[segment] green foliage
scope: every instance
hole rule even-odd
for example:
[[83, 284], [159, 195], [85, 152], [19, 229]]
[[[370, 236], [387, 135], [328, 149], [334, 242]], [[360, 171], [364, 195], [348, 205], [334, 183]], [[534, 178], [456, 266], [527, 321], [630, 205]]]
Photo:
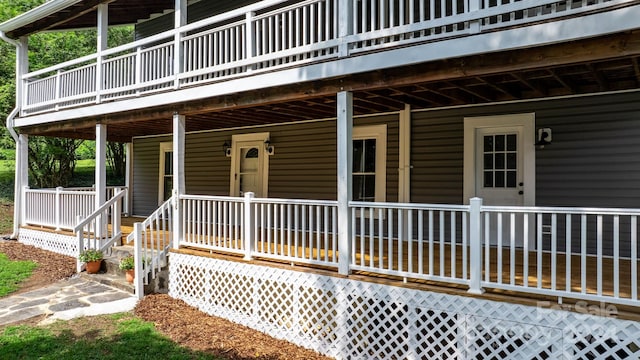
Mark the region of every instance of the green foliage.
[[102, 251], [97, 250], [93, 249], [89, 249], [83, 251], [79, 253], [78, 258], [79, 261], [85, 263], [90, 262], [99, 261], [103, 259], [103, 255]]
[[179, 346], [158, 332], [152, 323], [142, 321], [129, 313], [103, 316], [79, 318], [68, 322], [60, 321], [45, 327], [19, 326], [10, 326], [0, 332], [0, 359], [41, 359], [70, 360], [97, 359], [113, 360], [130, 359], [214, 359], [224, 360], [202, 352], [198, 352]]
[[31, 183], [36, 187], [43, 188], [51, 188], [59, 186], [68, 186], [73, 176], [75, 165], [75, 152], [82, 143], [82, 140], [42, 137], [31, 137], [29, 140], [29, 170]]
[[119, 269], [124, 270], [130, 270], [135, 268], [135, 261], [133, 256], [128, 256], [121, 259], [120, 260], [119, 265]]
[[36, 263], [29, 261], [10, 261], [5, 254], [0, 253], [0, 297], [5, 296], [17, 290], [20, 282], [29, 277], [34, 269], [36, 268]]

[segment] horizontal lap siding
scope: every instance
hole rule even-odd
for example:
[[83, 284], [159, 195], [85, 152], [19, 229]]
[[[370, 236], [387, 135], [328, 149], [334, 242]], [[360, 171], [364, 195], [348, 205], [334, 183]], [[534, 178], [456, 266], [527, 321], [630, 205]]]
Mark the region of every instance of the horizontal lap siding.
[[535, 112], [536, 128], [548, 127], [552, 129], [553, 144], [535, 150], [536, 162], [536, 206], [619, 207], [640, 207], [640, 93], [621, 94], [535, 102], [417, 112], [412, 115], [412, 148], [411, 202], [460, 204], [468, 200], [462, 198], [464, 117], [496, 115]]
[[[268, 197], [277, 198], [289, 198], [331, 200], [336, 200], [337, 182], [336, 123], [334, 120], [278, 125], [229, 131], [218, 131], [187, 134], [185, 148], [185, 185], [187, 194], [229, 196], [231, 158], [224, 155], [222, 146], [226, 141], [230, 144], [233, 135], [263, 132], [269, 132], [271, 142], [275, 149], [275, 154], [269, 157]], [[159, 142], [171, 141], [170, 136], [160, 138], [143, 138], [134, 140], [134, 214], [144, 215], [152, 212], [157, 206], [159, 159]], [[397, 201], [398, 171], [398, 114], [354, 119], [355, 126], [364, 125], [387, 124], [387, 201]]]

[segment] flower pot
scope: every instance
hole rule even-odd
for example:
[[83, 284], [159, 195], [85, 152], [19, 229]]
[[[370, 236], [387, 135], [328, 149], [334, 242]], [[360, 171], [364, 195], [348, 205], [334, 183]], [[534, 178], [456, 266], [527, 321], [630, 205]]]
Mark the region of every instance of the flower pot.
[[129, 283], [133, 283], [135, 277], [135, 273], [134, 269], [128, 269], [127, 271], [126, 269], [125, 275], [126, 281]]
[[99, 272], [101, 265], [102, 260], [98, 260], [100, 261], [91, 261], [86, 263], [86, 272], [90, 274], [95, 274]]

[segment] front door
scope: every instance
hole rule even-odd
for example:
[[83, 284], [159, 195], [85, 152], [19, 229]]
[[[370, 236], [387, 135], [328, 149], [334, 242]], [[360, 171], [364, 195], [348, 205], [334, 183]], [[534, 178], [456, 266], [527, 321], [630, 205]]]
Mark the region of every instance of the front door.
[[[534, 114], [517, 114], [504, 116], [469, 118], [465, 118], [465, 198], [478, 197], [483, 198], [483, 204], [493, 206], [534, 206], [535, 195]], [[491, 244], [511, 245], [512, 236], [516, 246], [522, 247], [526, 238], [529, 245], [533, 245], [533, 217], [529, 216], [527, 222], [529, 226], [526, 235], [524, 231], [525, 216], [519, 213], [512, 215], [504, 211], [501, 218], [495, 213], [491, 213], [489, 222], [490, 230], [489, 235]]]
[[233, 137], [232, 154], [231, 183], [231, 196], [243, 196], [248, 192], [253, 192], [256, 197], [267, 197], [268, 157], [266, 153], [265, 142], [268, 138], [268, 133], [237, 135]]

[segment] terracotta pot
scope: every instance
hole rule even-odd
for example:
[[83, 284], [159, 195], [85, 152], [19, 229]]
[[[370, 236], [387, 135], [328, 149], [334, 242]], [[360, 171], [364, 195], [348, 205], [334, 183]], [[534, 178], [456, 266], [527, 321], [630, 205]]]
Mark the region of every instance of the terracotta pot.
[[128, 269], [130, 270], [126, 270], [125, 277], [127, 282], [129, 283], [133, 283], [135, 276], [135, 270], [133, 269]]
[[95, 274], [99, 272], [101, 265], [102, 260], [100, 260], [98, 261], [87, 262], [86, 265], [86, 272], [90, 274]]

